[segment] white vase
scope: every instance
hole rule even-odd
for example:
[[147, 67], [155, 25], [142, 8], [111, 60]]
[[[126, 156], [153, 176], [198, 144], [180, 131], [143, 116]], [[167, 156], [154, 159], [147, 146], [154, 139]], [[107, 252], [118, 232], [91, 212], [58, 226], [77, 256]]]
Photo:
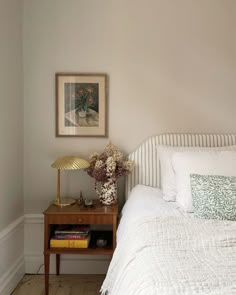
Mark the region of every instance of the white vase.
[[82, 110], [78, 112], [80, 118], [85, 118], [86, 117], [86, 113], [88, 113], [84, 110]]

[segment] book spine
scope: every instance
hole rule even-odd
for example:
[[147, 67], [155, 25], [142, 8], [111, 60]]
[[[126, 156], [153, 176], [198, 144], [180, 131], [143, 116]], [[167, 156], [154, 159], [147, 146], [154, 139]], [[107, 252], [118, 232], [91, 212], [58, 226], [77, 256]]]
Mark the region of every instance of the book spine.
[[88, 236], [89, 235], [73, 234], [55, 234], [53, 237], [53, 239], [64, 240], [68, 239], [69, 241], [70, 239], [79, 240], [86, 239]]
[[55, 234], [75, 234], [84, 235], [88, 235], [89, 233], [89, 231], [68, 231], [64, 230], [66, 231], [60, 230], [55, 230]]
[[88, 248], [89, 240], [90, 239], [80, 240], [63, 240], [51, 239], [50, 242], [50, 247], [55, 248]]

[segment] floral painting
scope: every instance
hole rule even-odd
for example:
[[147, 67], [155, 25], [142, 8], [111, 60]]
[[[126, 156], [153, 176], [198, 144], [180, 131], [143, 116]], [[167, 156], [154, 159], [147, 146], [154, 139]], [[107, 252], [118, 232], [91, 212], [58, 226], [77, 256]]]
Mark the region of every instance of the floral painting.
[[98, 126], [99, 120], [99, 102], [98, 83], [65, 83], [65, 126]]
[[56, 85], [57, 125], [57, 136], [106, 136], [106, 77], [104, 74], [56, 74]]

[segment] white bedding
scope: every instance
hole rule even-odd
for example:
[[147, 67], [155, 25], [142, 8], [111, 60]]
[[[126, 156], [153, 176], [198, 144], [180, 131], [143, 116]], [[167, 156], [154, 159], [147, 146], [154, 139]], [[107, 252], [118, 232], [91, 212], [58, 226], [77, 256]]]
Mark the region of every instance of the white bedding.
[[130, 227], [136, 222], [146, 217], [163, 216], [178, 216], [189, 215], [189, 214], [182, 212], [179, 205], [175, 202], [167, 202], [163, 199], [163, 195], [160, 189], [147, 186], [143, 185], [136, 185], [132, 190], [127, 201], [124, 206], [122, 212], [122, 216], [117, 232], [117, 242], [119, 242], [126, 231]]
[[236, 223], [232, 221], [206, 220], [200, 220], [192, 218], [180, 217], [154, 217], [145, 219], [137, 222], [135, 227], [130, 227], [118, 245], [113, 256], [107, 275], [102, 287], [102, 294], [117, 295], [188, 295], [194, 294], [223, 295], [231, 295], [236, 294]]
[[179, 210], [177, 203], [164, 201], [160, 190], [141, 185], [137, 185], [133, 190], [122, 211], [122, 218], [118, 230], [118, 242], [105, 280], [101, 289], [102, 294], [117, 295], [189, 295], [193, 294], [226, 295], [236, 294], [236, 222], [212, 220], [202, 220], [188, 217]]

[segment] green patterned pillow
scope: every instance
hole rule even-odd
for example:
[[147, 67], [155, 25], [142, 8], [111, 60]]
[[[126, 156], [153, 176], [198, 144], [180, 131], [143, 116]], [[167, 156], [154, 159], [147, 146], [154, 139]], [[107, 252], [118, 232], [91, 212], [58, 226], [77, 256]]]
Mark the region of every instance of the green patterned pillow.
[[229, 177], [225, 176], [205, 175], [191, 174], [190, 177], [191, 190], [193, 203], [194, 212], [194, 216], [200, 218], [211, 219], [232, 220], [236, 220], [236, 177], [232, 176]]

